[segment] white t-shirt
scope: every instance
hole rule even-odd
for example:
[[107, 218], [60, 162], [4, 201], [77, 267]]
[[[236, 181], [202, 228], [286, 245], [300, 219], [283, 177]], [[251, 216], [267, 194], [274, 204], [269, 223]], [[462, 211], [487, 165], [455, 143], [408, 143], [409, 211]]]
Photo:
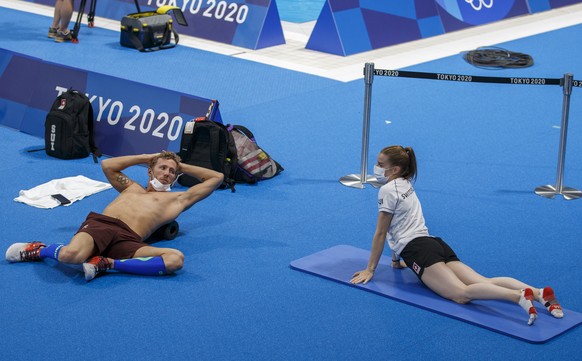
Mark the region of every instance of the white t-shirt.
[[406, 245], [415, 238], [429, 235], [424, 219], [420, 202], [410, 181], [402, 178], [397, 178], [382, 186], [379, 191], [378, 202], [379, 211], [392, 214], [392, 218], [387, 237], [387, 241], [390, 247], [395, 253], [399, 255]]

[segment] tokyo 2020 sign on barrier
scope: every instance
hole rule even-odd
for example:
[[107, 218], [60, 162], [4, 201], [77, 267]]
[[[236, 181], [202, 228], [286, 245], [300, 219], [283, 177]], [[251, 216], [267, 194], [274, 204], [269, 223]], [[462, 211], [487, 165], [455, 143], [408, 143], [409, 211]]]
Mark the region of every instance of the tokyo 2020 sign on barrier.
[[[168, 5], [180, 7], [188, 24], [186, 27], [176, 26], [178, 33], [250, 49], [259, 49], [277, 45], [285, 44], [285, 41], [278, 10], [275, 0], [137, 0], [141, 11], [154, 11], [159, 7]], [[94, 15], [114, 20], [120, 20], [125, 16], [136, 11], [134, 0], [97, 0]], [[54, 6], [54, 0], [32, 0], [33, 2], [50, 6]]]
[[94, 119], [95, 142], [103, 154], [114, 156], [157, 152], [161, 149], [178, 151], [181, 135], [186, 122], [196, 117], [208, 115], [211, 119], [222, 122], [216, 101], [156, 87], [128, 80], [62, 65], [0, 49], [0, 125], [7, 126], [38, 137], [44, 138], [44, 125], [47, 112], [58, 95], [70, 88], [80, 91], [87, 95], [93, 107]]

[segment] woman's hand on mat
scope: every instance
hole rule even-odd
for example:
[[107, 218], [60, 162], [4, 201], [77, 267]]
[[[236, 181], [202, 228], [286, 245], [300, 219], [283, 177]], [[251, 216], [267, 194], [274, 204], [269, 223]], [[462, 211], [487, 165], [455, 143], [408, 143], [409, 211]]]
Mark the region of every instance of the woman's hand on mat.
[[370, 269], [364, 269], [366, 270], [359, 271], [354, 274], [353, 277], [350, 282], [354, 284], [358, 284], [361, 283], [365, 284], [373, 278], [374, 272], [369, 270]]

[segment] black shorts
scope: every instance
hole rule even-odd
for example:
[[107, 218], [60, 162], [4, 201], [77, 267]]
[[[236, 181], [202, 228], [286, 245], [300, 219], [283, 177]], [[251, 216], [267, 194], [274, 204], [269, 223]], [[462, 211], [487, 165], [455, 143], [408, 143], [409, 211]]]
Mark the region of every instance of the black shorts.
[[459, 261], [459, 259], [451, 247], [440, 238], [436, 237], [419, 237], [414, 239], [406, 245], [400, 255], [410, 269], [414, 271], [418, 278], [421, 279], [424, 269], [436, 263], [441, 262], [447, 263], [453, 261]]

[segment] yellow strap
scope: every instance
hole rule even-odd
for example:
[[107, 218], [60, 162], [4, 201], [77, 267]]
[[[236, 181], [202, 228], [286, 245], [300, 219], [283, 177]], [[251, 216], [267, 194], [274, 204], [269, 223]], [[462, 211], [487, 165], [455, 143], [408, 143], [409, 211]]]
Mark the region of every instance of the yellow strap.
[[165, 14], [169, 12], [170, 11], [174, 10], [178, 10], [181, 8], [174, 6], [166, 5], [159, 7], [156, 11], [156, 13], [161, 14]]
[[139, 19], [144, 17], [148, 17], [153, 16], [158, 14], [155, 12], [143, 12], [141, 13], [136, 13], [127, 15], [127, 16], [132, 18]]

